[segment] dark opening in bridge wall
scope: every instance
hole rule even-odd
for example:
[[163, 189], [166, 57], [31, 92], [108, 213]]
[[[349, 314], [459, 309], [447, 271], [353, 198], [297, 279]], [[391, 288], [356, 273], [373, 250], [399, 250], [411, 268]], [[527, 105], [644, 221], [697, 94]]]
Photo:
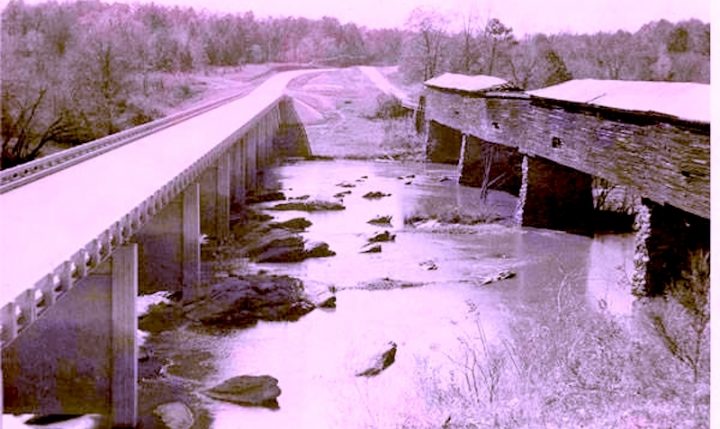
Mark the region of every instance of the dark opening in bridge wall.
[[[468, 134], [466, 144], [459, 183], [466, 186], [481, 187], [488, 177], [489, 183], [488, 188], [507, 192], [518, 197], [522, 178], [521, 166], [522, 162], [522, 155], [514, 148], [487, 142]], [[489, 173], [486, 177], [486, 168], [490, 168]]]
[[519, 210], [521, 214], [520, 222], [523, 226], [536, 227], [567, 231], [573, 233], [585, 235], [590, 235], [594, 232], [592, 223], [593, 215], [592, 176], [539, 157], [525, 156], [527, 164], [525, 170], [524, 183], [526, 190], [522, 193]]
[[645, 242], [648, 260], [646, 267], [645, 280], [645, 290], [634, 292], [644, 295], [655, 296], [663, 293], [669, 283], [677, 281], [683, 278], [683, 271], [689, 271], [689, 254], [701, 250], [709, 252], [710, 248], [710, 220], [688, 213], [668, 205], [663, 205], [644, 199], [643, 204], [650, 210], [650, 222], [649, 235]]
[[427, 146], [427, 159], [432, 162], [453, 164], [457, 164], [459, 161], [462, 143], [462, 133], [455, 129], [443, 125], [437, 122], [431, 120], [428, 125]]

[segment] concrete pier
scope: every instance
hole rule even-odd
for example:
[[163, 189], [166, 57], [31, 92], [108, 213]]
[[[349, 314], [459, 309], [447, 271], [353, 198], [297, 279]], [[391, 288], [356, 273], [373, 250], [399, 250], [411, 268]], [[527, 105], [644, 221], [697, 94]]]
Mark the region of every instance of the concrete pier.
[[4, 346], [2, 356], [4, 413], [73, 414], [98, 413], [112, 416], [113, 427], [134, 427], [136, 422], [137, 359], [135, 298], [138, 290], [137, 264], [138, 260], [138, 245], [131, 244], [116, 249], [111, 258], [77, 283], [58, 304], [47, 309], [45, 314], [25, 330], [23, 334]]

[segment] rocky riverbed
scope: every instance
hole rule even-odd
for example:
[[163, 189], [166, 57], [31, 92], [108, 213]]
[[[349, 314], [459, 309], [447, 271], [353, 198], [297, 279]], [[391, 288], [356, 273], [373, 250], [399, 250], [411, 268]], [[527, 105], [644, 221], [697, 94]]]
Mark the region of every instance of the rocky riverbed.
[[[236, 239], [221, 246], [204, 246], [207, 295], [187, 304], [171, 296], [140, 320], [140, 328], [152, 333], [143, 347], [141, 401], [145, 427], [186, 427], [189, 414], [194, 427], [224, 428], [240, 420], [252, 427], [394, 427], [411, 418], [422, 427], [415, 419], [432, 418], [428, 386], [448, 383], [463, 352], [462, 340], [474, 332], [479, 318], [485, 335], [494, 341], [509, 329], [507, 314], [519, 308], [532, 308], [560, 276], [556, 263], [573, 271], [592, 271], [593, 240], [561, 233], [519, 230], [508, 223], [515, 201], [507, 194], [492, 194], [487, 204], [477, 204], [472, 189], [458, 186], [453, 180], [443, 180], [455, 171], [445, 166], [354, 161], [314, 161], [289, 164], [278, 169], [268, 184], [276, 197], [261, 197], [247, 211], [234, 217], [233, 229]], [[615, 292], [604, 282], [599, 293], [614, 305], [623, 302], [622, 291]], [[573, 294], [593, 301], [590, 284], [581, 280]], [[290, 210], [273, 210], [280, 204], [303, 202]], [[364, 198], [371, 192], [383, 193], [383, 198]], [[352, 189], [352, 193], [335, 196], [341, 189]], [[408, 176], [413, 174], [413, 185], [405, 185]], [[381, 245], [379, 254], [367, 251]], [[602, 264], [613, 262], [604, 254]], [[615, 262], [623, 257], [615, 249]], [[341, 204], [342, 210], [327, 209]]]

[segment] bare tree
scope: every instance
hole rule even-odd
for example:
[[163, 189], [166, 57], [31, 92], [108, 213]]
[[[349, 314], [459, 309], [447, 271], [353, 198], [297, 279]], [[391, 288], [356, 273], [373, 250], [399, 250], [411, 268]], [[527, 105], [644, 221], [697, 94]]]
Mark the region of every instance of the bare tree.
[[460, 50], [460, 57], [461, 61], [460, 70], [461, 71], [467, 74], [471, 73], [473, 67], [477, 61], [479, 56], [478, 29], [477, 19], [472, 15], [468, 15], [463, 17], [463, 25], [459, 35], [461, 47]]
[[512, 28], [505, 26], [498, 18], [492, 18], [487, 23], [484, 30], [484, 36], [489, 42], [490, 46], [490, 50], [486, 74], [493, 75], [498, 57], [501, 52], [503, 52], [514, 39], [512, 32]]
[[406, 46], [405, 65], [409, 66], [414, 69], [417, 68], [421, 69], [420, 75], [424, 81], [436, 76], [439, 72], [444, 58], [444, 50], [446, 35], [446, 19], [436, 11], [419, 8], [415, 8], [411, 13], [406, 25], [409, 30], [414, 33]]
[[11, 95], [7, 88], [3, 88], [1, 123], [2, 129], [2, 145], [0, 157], [0, 169], [6, 169], [32, 160], [38, 157], [47, 143], [54, 141], [62, 141], [70, 129], [65, 116], [61, 114], [55, 118], [48, 124], [42, 125], [39, 116], [39, 111], [46, 97], [47, 89], [40, 89], [34, 98], [19, 100]]

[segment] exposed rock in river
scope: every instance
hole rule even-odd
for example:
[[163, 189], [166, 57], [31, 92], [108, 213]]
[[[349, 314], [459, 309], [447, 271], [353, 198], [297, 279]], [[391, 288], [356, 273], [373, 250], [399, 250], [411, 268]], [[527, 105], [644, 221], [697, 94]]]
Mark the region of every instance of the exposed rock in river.
[[283, 229], [273, 229], [268, 232], [257, 237], [257, 240], [246, 248], [246, 255], [258, 262], [299, 262], [311, 257], [325, 257], [334, 256], [336, 253], [329, 249], [329, 244], [322, 242], [313, 242], [306, 245], [305, 240], [300, 236]]
[[208, 294], [204, 297], [186, 306], [185, 314], [188, 319], [208, 325], [222, 327], [246, 327], [254, 324], [259, 320], [277, 321], [284, 320], [294, 321], [313, 310], [315, 306], [307, 297], [301, 280], [287, 276], [249, 275], [241, 278], [228, 278], [212, 286]]
[[438, 268], [437, 264], [433, 261], [432, 260], [428, 260], [420, 263], [419, 265], [429, 271], [433, 271], [438, 269]]
[[389, 348], [372, 358], [367, 368], [357, 373], [356, 376], [374, 376], [378, 374], [394, 363], [397, 349], [397, 345], [393, 341], [388, 343]]
[[365, 250], [361, 251], [361, 253], [381, 253], [382, 251], [382, 246], [378, 244], [368, 248]]
[[244, 375], [229, 379], [205, 392], [211, 398], [234, 403], [241, 405], [258, 406], [275, 409], [279, 408], [277, 397], [282, 393], [278, 385], [278, 380], [268, 375], [254, 376]]
[[330, 249], [328, 244], [324, 242], [312, 242], [307, 244], [307, 248], [305, 251], [305, 258], [318, 257], [328, 257], [336, 255], [336, 253]]
[[269, 226], [272, 228], [279, 228], [294, 232], [302, 232], [306, 229], [312, 225], [312, 222], [302, 217], [298, 217], [283, 222], [271, 223]]
[[379, 199], [384, 197], [391, 196], [391, 194], [387, 194], [379, 191], [375, 191], [373, 192], [369, 192], [364, 195], [363, 194], [363, 198], [370, 199]]
[[395, 234], [391, 234], [390, 232], [386, 230], [381, 233], [379, 233], [375, 235], [368, 239], [369, 244], [370, 243], [374, 243], [387, 242], [394, 241], [396, 236]]
[[384, 216], [377, 216], [369, 220], [367, 223], [375, 225], [391, 226], [392, 217], [391, 215], [388, 215]]
[[335, 294], [330, 291], [326, 291], [328, 292], [323, 292], [313, 296], [312, 300], [317, 308], [321, 308], [332, 309], [336, 308], [337, 299]]
[[416, 283], [404, 281], [397, 280], [385, 277], [387, 278], [380, 278], [382, 279], [373, 280], [361, 283], [357, 285], [357, 288], [367, 290], [386, 290], [406, 288], [416, 287], [423, 286], [423, 283]]
[[188, 406], [181, 402], [172, 402], [170, 403], [162, 404], [155, 409], [154, 414], [158, 416], [166, 427], [170, 429], [190, 429], [194, 423], [194, 417], [192, 412]]
[[252, 258], [257, 258], [271, 249], [288, 249], [295, 250], [301, 253], [304, 251], [304, 239], [300, 236], [285, 230], [275, 229], [259, 236], [256, 242], [250, 245], [246, 251], [247, 255]]
[[325, 211], [344, 210], [345, 206], [341, 203], [328, 201], [314, 200], [316, 201], [296, 201], [277, 204], [267, 209], [272, 210], [280, 210], [284, 211], [291, 210], [311, 212], [318, 211]]
[[479, 283], [481, 285], [485, 285], [499, 281], [509, 279], [515, 277], [516, 273], [512, 271], [508, 270], [504, 270], [486, 277], [481, 279]]

